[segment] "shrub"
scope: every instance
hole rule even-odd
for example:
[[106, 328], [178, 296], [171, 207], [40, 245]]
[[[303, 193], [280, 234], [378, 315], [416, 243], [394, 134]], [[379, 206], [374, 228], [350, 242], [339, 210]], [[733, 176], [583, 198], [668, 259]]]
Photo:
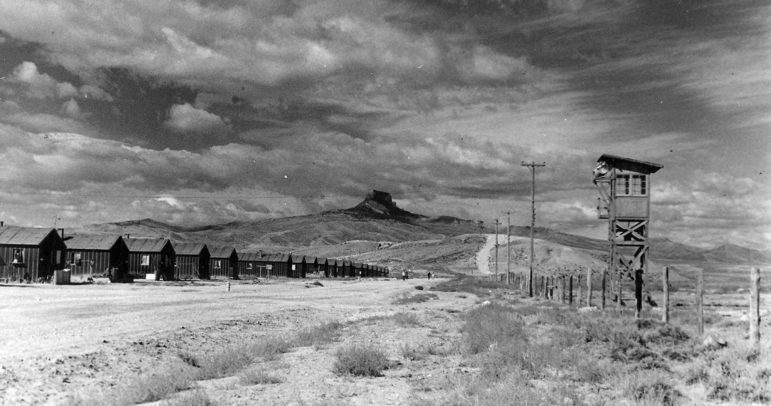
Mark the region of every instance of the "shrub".
[[397, 325], [402, 327], [413, 326], [422, 326], [418, 318], [415, 314], [411, 313], [400, 312], [395, 314], [391, 317]]
[[152, 374], [137, 376], [124, 382], [113, 392], [107, 395], [101, 400], [95, 402], [95, 404], [130, 405], [151, 402], [161, 400], [169, 395], [189, 388], [192, 382], [193, 378], [190, 374], [180, 368], [170, 367]]
[[184, 362], [188, 365], [189, 365], [193, 367], [200, 367], [200, 363], [198, 359], [195, 355], [185, 352], [180, 351], [177, 355]]
[[270, 384], [277, 384], [283, 382], [283, 379], [274, 375], [273, 375], [262, 369], [253, 368], [242, 371], [239, 377], [240, 382], [245, 385]]
[[371, 345], [354, 345], [339, 349], [336, 354], [337, 359], [333, 368], [334, 372], [341, 375], [370, 376], [375, 377], [382, 376], [382, 371], [388, 367], [388, 360], [385, 353], [381, 349]]
[[393, 302], [393, 304], [400, 305], [425, 302], [434, 299], [438, 299], [438, 295], [431, 293], [420, 293], [411, 296], [407, 294], [403, 295], [398, 299]]
[[466, 349], [470, 354], [477, 354], [486, 351], [494, 344], [516, 341], [525, 341], [525, 336], [523, 330], [524, 323], [520, 317], [513, 308], [493, 303], [489, 305], [476, 308], [465, 314], [465, 323], [461, 330], [464, 336]]
[[339, 338], [340, 330], [344, 325], [336, 321], [333, 321], [316, 326], [300, 330], [291, 342], [292, 346], [300, 347], [311, 346], [319, 346], [327, 344]]
[[407, 344], [405, 344], [400, 347], [400, 354], [402, 358], [414, 361], [424, 360], [428, 354], [425, 348], [421, 346], [414, 346]]
[[658, 372], [643, 371], [637, 374], [633, 374], [628, 377], [624, 390], [626, 396], [634, 400], [635, 402], [645, 404], [670, 406], [676, 404], [677, 398], [682, 395], [670, 384], [671, 379]]

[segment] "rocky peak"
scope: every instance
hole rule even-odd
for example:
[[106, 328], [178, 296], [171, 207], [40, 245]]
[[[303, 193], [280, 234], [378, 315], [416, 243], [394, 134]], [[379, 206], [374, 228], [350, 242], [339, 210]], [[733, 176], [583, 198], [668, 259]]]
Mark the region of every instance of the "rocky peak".
[[347, 211], [362, 215], [379, 218], [387, 218], [405, 221], [420, 218], [421, 216], [404, 210], [398, 207], [394, 202], [390, 193], [376, 190], [370, 190], [367, 194], [364, 200], [360, 203]]

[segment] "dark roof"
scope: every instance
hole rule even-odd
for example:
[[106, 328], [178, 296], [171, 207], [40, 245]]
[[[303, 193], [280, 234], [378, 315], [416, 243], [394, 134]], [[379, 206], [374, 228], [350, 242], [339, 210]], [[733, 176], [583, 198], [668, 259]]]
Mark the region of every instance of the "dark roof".
[[0, 228], [0, 244], [13, 245], [39, 245], [52, 233], [59, 234], [52, 228], [36, 228], [26, 227], [4, 226]]
[[239, 261], [264, 261], [266, 257], [261, 254], [262, 253], [256, 252], [258, 253], [251, 252], [245, 253], [243, 252], [238, 254]]
[[272, 258], [270, 262], [288, 262], [290, 258], [289, 254], [274, 254], [270, 256]]
[[298, 264], [303, 262], [305, 259], [305, 257], [300, 255], [292, 255], [291, 258], [292, 263]]
[[111, 235], [74, 235], [66, 241], [67, 248], [71, 250], [94, 250], [109, 251], [122, 237], [119, 235]]
[[130, 252], [162, 252], [166, 244], [170, 244], [170, 240], [163, 238], [128, 238], [124, 240], [128, 247]]
[[329, 261], [332, 261], [325, 258], [317, 258], [317, 264], [322, 265], [328, 265]]
[[305, 262], [308, 264], [312, 264], [317, 263], [318, 258], [311, 256], [305, 256]]
[[205, 248], [207, 248], [205, 243], [173, 243], [173, 245], [176, 255], [190, 255], [194, 256], [197, 255], [201, 255]]
[[642, 161], [609, 154], [603, 154], [596, 162], [605, 162], [611, 167], [626, 170], [647, 174], [654, 173], [663, 167], [663, 165], [651, 162]]
[[235, 248], [231, 247], [223, 246], [210, 246], [209, 249], [211, 258], [229, 258], [236, 252]]

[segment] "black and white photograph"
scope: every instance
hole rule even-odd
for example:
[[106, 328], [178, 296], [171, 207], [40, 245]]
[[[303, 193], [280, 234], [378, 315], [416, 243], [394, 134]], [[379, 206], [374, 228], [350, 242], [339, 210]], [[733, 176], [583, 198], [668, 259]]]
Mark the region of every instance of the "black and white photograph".
[[771, 405], [771, 48], [771, 2], [759, 0], [0, 0], [0, 405], [299, 405], [560, 405]]

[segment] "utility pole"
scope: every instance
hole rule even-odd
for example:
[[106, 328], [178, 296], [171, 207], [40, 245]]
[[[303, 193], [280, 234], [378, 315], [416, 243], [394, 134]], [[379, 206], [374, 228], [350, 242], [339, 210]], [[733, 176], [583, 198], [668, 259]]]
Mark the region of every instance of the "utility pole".
[[534, 239], [535, 217], [535, 171], [536, 167], [545, 167], [545, 162], [539, 164], [539, 163], [532, 162], [528, 163], [522, 162], [520, 166], [525, 166], [530, 168], [532, 177], [531, 186], [531, 207], [532, 211], [530, 233], [530, 248], [529, 271], [528, 286], [529, 296], [533, 297], [533, 283], [534, 273], [533, 269], [534, 259]]
[[495, 279], [497, 283], [498, 281], [498, 245], [499, 247], [498, 238], [498, 230], [499, 220], [495, 218]]
[[506, 285], [510, 284], [510, 245], [510, 211], [506, 211], [507, 217], [507, 238], [506, 242], [507, 252], [507, 266]]

